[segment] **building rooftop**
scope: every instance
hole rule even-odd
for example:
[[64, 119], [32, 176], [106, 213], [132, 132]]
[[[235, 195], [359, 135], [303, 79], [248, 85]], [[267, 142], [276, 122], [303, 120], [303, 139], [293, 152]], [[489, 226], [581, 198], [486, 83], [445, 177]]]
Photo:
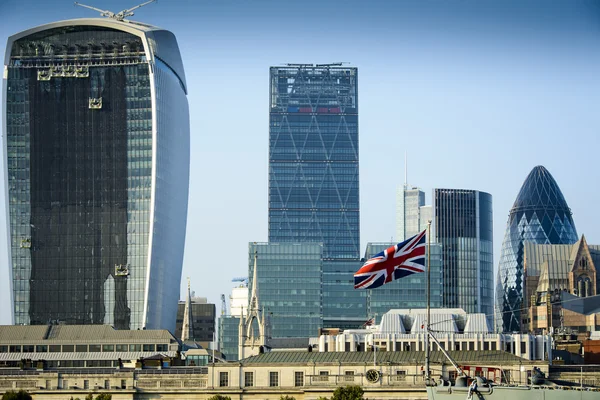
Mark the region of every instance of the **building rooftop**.
[[176, 340], [168, 330], [116, 330], [110, 325], [20, 325], [10, 326], [0, 326], [0, 344], [20, 344], [30, 342], [33, 344], [43, 344], [47, 341], [73, 343], [79, 342], [87, 344], [92, 343], [120, 342], [127, 343], [141, 343], [150, 341], [153, 342], [159, 341], [164, 342], [176, 342]]
[[[393, 363], [398, 364], [418, 364], [423, 365], [425, 361], [425, 351], [418, 351], [378, 352], [374, 356], [373, 352], [301, 352], [293, 351], [287, 352], [279, 351], [261, 354], [240, 361], [243, 365], [260, 364], [299, 364], [316, 363], [320, 364], [327, 363], [364, 364], [373, 362], [375, 356], [379, 364]], [[530, 363], [531, 361], [516, 356], [510, 353], [502, 351], [449, 351], [450, 356], [459, 364], [471, 363], [496, 365], [507, 364]], [[430, 357], [431, 363], [450, 363], [441, 351], [432, 351]]]

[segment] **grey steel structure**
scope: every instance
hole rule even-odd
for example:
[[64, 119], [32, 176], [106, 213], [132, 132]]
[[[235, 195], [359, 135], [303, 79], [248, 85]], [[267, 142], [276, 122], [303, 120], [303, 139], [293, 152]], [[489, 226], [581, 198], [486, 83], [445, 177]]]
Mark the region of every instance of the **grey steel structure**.
[[50, 320], [58, 320], [71, 324], [110, 324], [119, 329], [165, 328], [174, 332], [185, 238], [189, 176], [189, 120], [185, 74], [176, 39], [172, 33], [149, 25], [106, 19], [78, 19], [46, 24], [9, 37], [4, 64], [3, 94], [5, 182], [8, 229], [8, 254], [14, 318], [15, 324], [46, 324]]
[[494, 307], [493, 276], [493, 221], [492, 198], [490, 194], [474, 190], [452, 189], [434, 189], [433, 198], [433, 209], [434, 241], [442, 246], [443, 278], [443, 307], [450, 308], [462, 308], [468, 313], [485, 313], [491, 324]]

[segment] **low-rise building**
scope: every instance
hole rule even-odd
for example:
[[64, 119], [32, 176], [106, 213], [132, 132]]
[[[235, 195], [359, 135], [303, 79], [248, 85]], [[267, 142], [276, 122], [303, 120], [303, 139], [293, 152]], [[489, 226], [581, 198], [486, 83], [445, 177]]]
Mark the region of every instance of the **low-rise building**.
[[110, 325], [38, 325], [36, 326], [0, 326], [0, 367], [48, 369], [59, 368], [93, 368], [110, 367], [123, 368], [141, 366], [144, 360], [157, 364], [170, 365], [173, 360], [178, 360], [179, 344], [175, 337], [167, 330], [116, 330]]

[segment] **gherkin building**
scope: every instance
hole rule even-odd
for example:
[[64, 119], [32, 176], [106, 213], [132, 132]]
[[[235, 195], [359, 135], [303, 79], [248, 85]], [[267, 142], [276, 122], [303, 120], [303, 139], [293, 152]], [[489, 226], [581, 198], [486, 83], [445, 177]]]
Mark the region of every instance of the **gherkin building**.
[[578, 238], [571, 211], [555, 180], [546, 168], [542, 166], [536, 166], [529, 174], [523, 184], [510, 212], [505, 235], [501, 251], [497, 282], [496, 299], [496, 304], [498, 316], [496, 327], [504, 332], [520, 331], [522, 326], [521, 313], [525, 288], [524, 263], [524, 242], [529, 241], [538, 244], [571, 244], [576, 242]]

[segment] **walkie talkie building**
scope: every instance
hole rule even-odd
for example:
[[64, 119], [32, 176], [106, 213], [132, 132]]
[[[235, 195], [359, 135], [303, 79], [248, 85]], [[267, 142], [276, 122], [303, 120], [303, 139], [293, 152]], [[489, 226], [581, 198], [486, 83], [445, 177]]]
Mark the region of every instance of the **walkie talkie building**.
[[8, 229], [8, 250], [15, 324], [43, 324], [57, 320], [72, 324], [110, 324], [121, 329], [164, 328], [174, 332], [185, 238], [189, 176], [189, 121], [185, 75], [176, 40], [173, 33], [144, 24], [106, 19], [80, 19], [46, 24], [9, 37], [5, 58], [3, 92], [5, 183]]

